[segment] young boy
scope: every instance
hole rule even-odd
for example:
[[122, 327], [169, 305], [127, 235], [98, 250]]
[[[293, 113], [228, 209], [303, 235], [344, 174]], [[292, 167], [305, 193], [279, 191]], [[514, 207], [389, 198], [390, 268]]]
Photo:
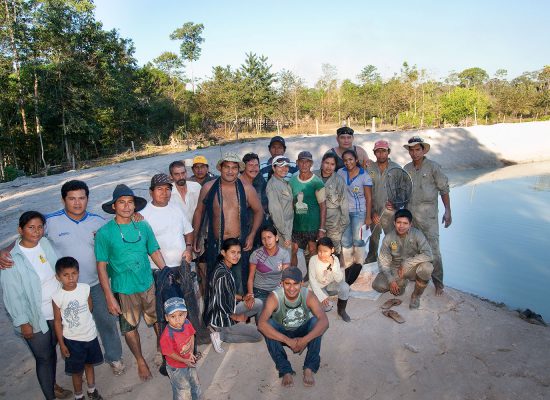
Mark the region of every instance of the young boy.
[[91, 315], [92, 304], [90, 294], [90, 286], [83, 283], [78, 283], [79, 271], [79, 265], [77, 260], [71, 257], [62, 257], [55, 264], [56, 276], [62, 286], [52, 297], [55, 331], [63, 357], [65, 357], [65, 373], [72, 375], [75, 399], [84, 399], [82, 386], [83, 382], [83, 373], [86, 372], [88, 399], [103, 400], [95, 386], [94, 366], [103, 363], [103, 356], [99, 345], [95, 323]]
[[178, 297], [172, 297], [164, 302], [165, 313], [165, 317], [168, 323], [161, 336], [160, 341], [160, 345], [162, 353], [166, 358], [167, 364], [166, 368], [171, 382], [173, 394], [173, 400], [187, 399], [198, 400], [201, 396], [201, 392], [200, 385], [196, 371], [196, 362], [199, 358], [193, 354], [195, 329], [187, 318], [187, 309], [184, 300]]

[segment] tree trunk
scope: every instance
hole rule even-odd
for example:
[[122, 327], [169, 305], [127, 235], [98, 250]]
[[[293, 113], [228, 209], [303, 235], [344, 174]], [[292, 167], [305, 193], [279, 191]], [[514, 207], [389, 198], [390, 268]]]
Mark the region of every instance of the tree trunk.
[[33, 72], [34, 74], [34, 96], [35, 118], [35, 122], [36, 132], [39, 139], [40, 145], [41, 155], [41, 159], [47, 175], [47, 166], [44, 155], [44, 148], [40, 122], [38, 114], [38, 81], [36, 72], [36, 68]]

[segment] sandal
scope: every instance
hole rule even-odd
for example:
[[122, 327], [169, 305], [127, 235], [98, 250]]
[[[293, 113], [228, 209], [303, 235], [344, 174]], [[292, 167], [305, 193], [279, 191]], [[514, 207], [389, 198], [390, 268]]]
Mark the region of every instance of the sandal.
[[393, 319], [395, 322], [400, 323], [400, 324], [405, 322], [405, 321], [399, 313], [393, 310], [385, 310], [387, 311], [383, 311], [382, 314], [389, 318]]
[[391, 307], [400, 305], [401, 303], [402, 305], [402, 300], [395, 298], [387, 300], [385, 303], [382, 304], [381, 308], [384, 310], [390, 309]]

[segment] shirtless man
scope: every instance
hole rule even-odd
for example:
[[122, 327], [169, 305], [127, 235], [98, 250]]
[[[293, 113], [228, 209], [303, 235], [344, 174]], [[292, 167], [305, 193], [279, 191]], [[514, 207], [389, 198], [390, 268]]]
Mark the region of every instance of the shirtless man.
[[[252, 248], [255, 235], [263, 220], [263, 210], [259, 199], [254, 188], [249, 184], [238, 179], [239, 173], [244, 170], [244, 164], [236, 154], [227, 152], [217, 164], [217, 169], [221, 172], [221, 176], [215, 180], [205, 183], [201, 190], [197, 206], [193, 218], [193, 228], [195, 232], [200, 232], [203, 224], [208, 224], [208, 238], [205, 249], [207, 264], [207, 282], [216, 265], [216, 260], [223, 240], [233, 237], [239, 238], [242, 248], [242, 254], [240, 264], [232, 268], [237, 286], [237, 292], [242, 295], [248, 276], [248, 253]], [[194, 252], [201, 253], [201, 238], [197, 234], [194, 239]], [[248, 217], [247, 208], [251, 208], [253, 215], [252, 227]]]

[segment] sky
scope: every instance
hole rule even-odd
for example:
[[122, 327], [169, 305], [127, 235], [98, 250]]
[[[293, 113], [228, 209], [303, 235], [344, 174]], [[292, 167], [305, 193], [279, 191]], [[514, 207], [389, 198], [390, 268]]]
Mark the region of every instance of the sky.
[[545, 0], [501, 1], [467, 0], [458, 1], [398, 0], [389, 1], [349, 0], [272, 0], [195, 1], [179, 0], [95, 0], [97, 20], [102, 21], [105, 30], [116, 29], [122, 37], [132, 39], [135, 47], [135, 56], [140, 66], [152, 61], [164, 51], [179, 52], [179, 43], [169, 39], [170, 33], [187, 22], [202, 23], [204, 27], [201, 58], [192, 65], [195, 78], [210, 78], [213, 66], [228, 65], [238, 69], [244, 61], [246, 53], [252, 52], [267, 57], [273, 71], [290, 70], [304, 79], [307, 84], [313, 85], [321, 75], [322, 64], [327, 63], [336, 66], [339, 79], [355, 79], [362, 68], [370, 64], [375, 65], [382, 77], [388, 78], [399, 72], [404, 61], [426, 71], [431, 78], [441, 79], [453, 71], [459, 72], [470, 67], [484, 68], [491, 77], [499, 69], [507, 69], [509, 80], [526, 71], [534, 71], [550, 64], [550, 2]]

